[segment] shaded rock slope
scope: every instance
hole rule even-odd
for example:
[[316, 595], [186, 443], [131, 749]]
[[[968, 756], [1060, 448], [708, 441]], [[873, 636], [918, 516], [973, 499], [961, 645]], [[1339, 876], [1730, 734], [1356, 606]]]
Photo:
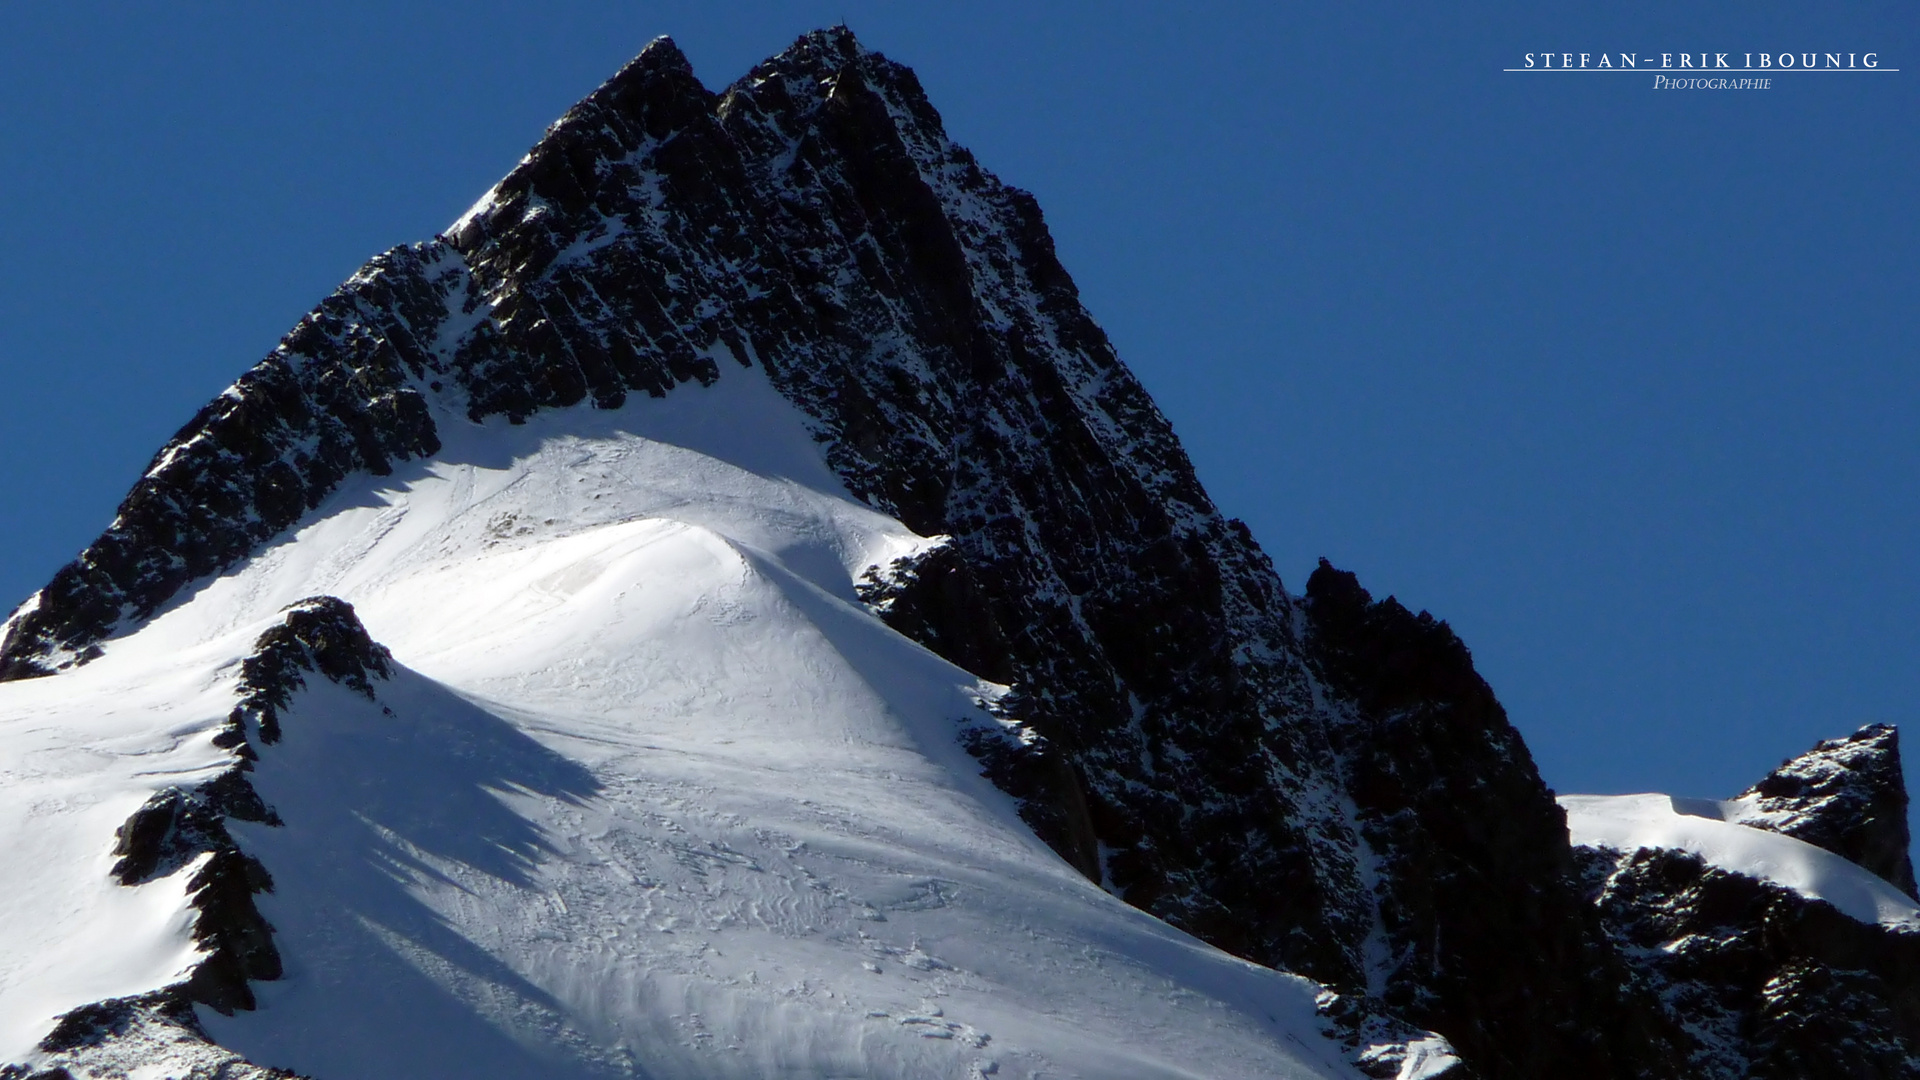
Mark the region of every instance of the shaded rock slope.
[[[1686, 1076], [1688, 1037], [1630, 961], [1634, 950], [1569, 849], [1561, 812], [1465, 647], [1443, 622], [1370, 595], [1352, 575], [1324, 565], [1291, 596], [1246, 528], [1216, 511], [1169, 426], [1081, 304], [1032, 196], [1000, 182], [948, 138], [913, 74], [836, 29], [810, 34], [717, 94], [704, 88], [673, 44], [662, 38], [553, 125], [522, 163], [441, 237], [376, 256], [160, 451], [105, 533], [7, 622], [0, 678], [28, 678], [70, 667], [284, 532], [354, 472], [380, 473], [439, 449], [431, 401], [478, 420], [588, 403], [607, 408], [756, 365], [810, 418], [826, 459], [856, 496], [947, 546], [871, 573], [862, 596], [897, 629], [972, 672], [1015, 687], [999, 707], [1043, 736], [1029, 747], [981, 747], [983, 765], [1062, 857], [1133, 904], [1240, 956], [1336, 986], [1348, 1029], [1405, 1021], [1443, 1033], [1482, 1077]], [[1823, 762], [1756, 787], [1758, 805], [1816, 790], [1824, 808], [1775, 813], [1782, 829], [1883, 865], [1892, 805], [1853, 792], [1853, 751], [1836, 748]], [[264, 740], [274, 712], [271, 694], [252, 707]]]

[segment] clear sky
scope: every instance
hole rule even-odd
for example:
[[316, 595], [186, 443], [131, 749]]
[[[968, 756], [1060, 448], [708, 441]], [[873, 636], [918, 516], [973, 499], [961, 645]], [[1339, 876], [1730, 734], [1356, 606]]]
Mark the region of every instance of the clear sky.
[[[914, 66], [953, 134], [1007, 181], [1035, 191], [1088, 305], [1172, 420], [1222, 509], [1246, 520], [1295, 590], [1321, 554], [1459, 630], [1558, 790], [1732, 795], [1788, 755], [1866, 722], [1920, 720], [1920, 361], [1914, 323], [1920, 312], [1920, 17], [1910, 0], [1839, 5], [1737, 3], [1176, 5], [850, 3], [309, 5], [36, 4], [11, 11], [0, 61], [0, 608], [22, 599], [97, 534], [153, 452], [367, 256], [434, 235], [512, 165], [550, 122], [657, 34], [672, 33], [710, 86], [720, 86], [806, 29], [845, 20], [867, 45]], [[1655, 91], [1653, 73], [1504, 73], [1545, 52], [1652, 53], [1875, 53], [1886, 73], [1776, 73], [1768, 91]]]

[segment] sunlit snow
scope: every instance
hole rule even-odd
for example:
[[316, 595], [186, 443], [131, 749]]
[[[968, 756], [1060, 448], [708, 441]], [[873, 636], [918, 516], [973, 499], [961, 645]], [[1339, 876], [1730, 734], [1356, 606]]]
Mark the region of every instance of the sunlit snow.
[[1894, 886], [1843, 857], [1785, 835], [1737, 823], [1742, 804], [1653, 794], [1616, 796], [1561, 795], [1558, 802], [1566, 810], [1570, 837], [1575, 845], [1616, 850], [1668, 849], [1688, 852], [1721, 869], [1775, 883], [1808, 897], [1825, 901], [1855, 920], [1920, 931], [1920, 906]]
[[[129, 890], [108, 879], [113, 831], [155, 789], [202, 779], [226, 760], [209, 740], [232, 706], [236, 662], [285, 604], [316, 593], [344, 597], [400, 664], [375, 703], [313, 677], [251, 778], [286, 826], [231, 825], [236, 839], [273, 874], [277, 891], [259, 898], [287, 967], [283, 981], [256, 984], [258, 1012], [200, 1016], [216, 1039], [253, 1060], [326, 1078], [987, 1076], [1182, 1077], [1358, 1076], [1319, 1033], [1312, 983], [1234, 959], [1129, 908], [1080, 876], [1034, 838], [954, 738], [1002, 688], [982, 682], [892, 632], [856, 602], [852, 582], [867, 568], [933, 543], [848, 497], [798, 415], [754, 372], [734, 372], [711, 389], [689, 387], [615, 411], [553, 410], [519, 426], [440, 415], [443, 452], [386, 477], [351, 480], [292, 535], [109, 647], [100, 661], [53, 677], [0, 685], [0, 855], [13, 878], [0, 897], [0, 1061], [22, 1060], [62, 1010], [168, 984], [193, 960], [182, 874]], [[1414, 1071], [1452, 1061], [1441, 1047]]]

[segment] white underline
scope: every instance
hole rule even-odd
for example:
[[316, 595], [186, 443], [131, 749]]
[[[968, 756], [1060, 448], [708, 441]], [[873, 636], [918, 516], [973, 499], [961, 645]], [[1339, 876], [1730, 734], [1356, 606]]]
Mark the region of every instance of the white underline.
[[1505, 72], [1598, 73], [1632, 73], [1636, 74], [1682, 72], [1692, 75], [1712, 74], [1726, 72], [1746, 72], [1774, 74], [1799, 73], [1886, 73], [1897, 72], [1902, 69], [1870, 68], [1698, 68], [1654, 68], [1640, 69], [1625, 67], [1599, 68], [1554, 68], [1538, 67], [1534, 68], [1500, 69]]

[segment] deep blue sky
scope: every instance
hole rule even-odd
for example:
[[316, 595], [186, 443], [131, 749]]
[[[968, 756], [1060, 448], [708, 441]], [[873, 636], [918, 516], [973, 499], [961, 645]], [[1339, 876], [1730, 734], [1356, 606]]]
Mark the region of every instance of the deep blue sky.
[[[1731, 795], [1788, 755], [1870, 720], [1920, 720], [1920, 367], [1914, 322], [1920, 311], [1920, 16], [1910, 1], [1827, 5], [1661, 4], [1367, 5], [784, 4], [335, 4], [296, 15], [265, 5], [39, 5], [14, 9], [0, 47], [0, 523], [0, 608], [22, 599], [96, 534], [155, 449], [370, 254], [436, 233], [514, 163], [545, 126], [658, 33], [672, 33], [710, 86], [720, 86], [806, 29], [845, 19], [868, 45], [914, 66], [953, 133], [1005, 179], [1036, 192], [1089, 306], [1170, 417], [1223, 510], [1246, 519], [1296, 590], [1320, 554], [1459, 629], [1557, 789]], [[1527, 51], [1874, 51], [1900, 74], [1786, 74], [1764, 93], [1654, 92], [1651, 75], [1505, 74]]]

